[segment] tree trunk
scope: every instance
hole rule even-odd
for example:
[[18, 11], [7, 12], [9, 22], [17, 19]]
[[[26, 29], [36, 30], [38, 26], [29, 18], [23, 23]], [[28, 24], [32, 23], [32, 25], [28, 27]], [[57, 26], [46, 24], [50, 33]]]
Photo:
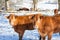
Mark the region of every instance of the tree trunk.
[[7, 1], [9, 0], [5, 0], [5, 7], [7, 11]]
[[33, 0], [33, 3], [34, 7], [33, 8], [35, 12], [36, 10], [36, 4], [38, 0]]
[[58, 4], [59, 6], [58, 10], [60, 11], [60, 0], [58, 0]]

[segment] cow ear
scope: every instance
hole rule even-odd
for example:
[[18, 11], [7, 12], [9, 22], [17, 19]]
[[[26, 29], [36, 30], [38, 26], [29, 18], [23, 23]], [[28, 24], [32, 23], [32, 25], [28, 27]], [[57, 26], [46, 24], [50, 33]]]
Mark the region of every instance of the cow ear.
[[32, 19], [36, 16], [34, 15], [30, 18]]
[[29, 19], [33, 19], [35, 16], [36, 15], [33, 15], [29, 16]]
[[5, 16], [5, 18], [9, 19], [9, 16]]
[[11, 16], [11, 18], [15, 18], [15, 15], [13, 14], [8, 15], [10, 16], [5, 16], [5, 18], [9, 19]]

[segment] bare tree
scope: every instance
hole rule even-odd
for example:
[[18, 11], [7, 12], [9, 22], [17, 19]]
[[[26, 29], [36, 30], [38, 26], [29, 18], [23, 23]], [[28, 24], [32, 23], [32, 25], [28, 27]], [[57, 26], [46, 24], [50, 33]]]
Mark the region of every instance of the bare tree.
[[58, 0], [58, 4], [59, 6], [58, 10], [60, 11], [60, 0]]
[[35, 12], [36, 9], [36, 3], [39, 1], [37, 0], [33, 0], [33, 3], [34, 7], [33, 8]]
[[7, 1], [9, 0], [5, 0], [5, 7], [7, 11]]

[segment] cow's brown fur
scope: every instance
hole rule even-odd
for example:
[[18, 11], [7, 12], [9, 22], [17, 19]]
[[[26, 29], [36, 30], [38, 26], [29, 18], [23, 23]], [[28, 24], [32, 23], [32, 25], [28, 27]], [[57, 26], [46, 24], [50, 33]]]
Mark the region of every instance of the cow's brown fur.
[[54, 15], [57, 15], [58, 13], [58, 9], [54, 9]]
[[43, 40], [45, 40], [45, 37], [48, 36], [48, 40], [51, 40], [52, 34], [55, 33], [60, 32], [60, 14], [56, 14], [58, 15], [50, 16], [40, 16], [36, 22], [36, 25], [38, 29], [38, 31], [41, 36]]
[[6, 17], [8, 18], [10, 23], [13, 27], [15, 31], [19, 34], [19, 40], [22, 40], [23, 35], [26, 29], [27, 30], [33, 30], [34, 28], [35, 23], [36, 19], [39, 14], [35, 14], [23, 16], [19, 16], [11, 14], [8, 16]]

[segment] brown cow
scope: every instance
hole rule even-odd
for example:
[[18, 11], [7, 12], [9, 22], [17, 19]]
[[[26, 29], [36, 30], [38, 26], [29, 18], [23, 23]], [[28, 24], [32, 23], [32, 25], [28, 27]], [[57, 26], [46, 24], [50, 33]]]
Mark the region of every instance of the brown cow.
[[23, 35], [26, 29], [27, 30], [33, 30], [34, 28], [35, 23], [36, 19], [39, 14], [28, 15], [24, 16], [19, 16], [11, 14], [8, 16], [7, 15], [7, 19], [9, 19], [9, 23], [13, 26], [14, 30], [19, 34], [19, 40], [22, 40]]
[[43, 40], [45, 40], [45, 37], [48, 36], [48, 40], [51, 40], [52, 34], [55, 33], [60, 32], [60, 14], [52, 16], [42, 16], [38, 17], [38, 20], [36, 21], [36, 25], [38, 29], [38, 31], [41, 36]]
[[[54, 15], [56, 16], [60, 15], [59, 13], [58, 15], [58, 9], [54, 9]], [[60, 36], [60, 33], [59, 34]]]

